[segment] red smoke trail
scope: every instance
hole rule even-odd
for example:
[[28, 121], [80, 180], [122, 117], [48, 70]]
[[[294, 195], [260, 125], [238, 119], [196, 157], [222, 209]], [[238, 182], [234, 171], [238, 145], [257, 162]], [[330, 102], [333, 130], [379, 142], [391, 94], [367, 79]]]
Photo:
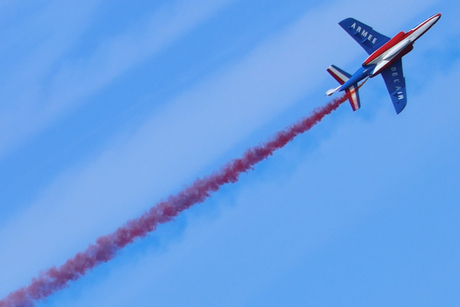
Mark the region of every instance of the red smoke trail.
[[201, 203], [224, 184], [236, 182], [241, 174], [248, 171], [259, 162], [265, 159], [294, 139], [298, 135], [307, 131], [346, 101], [346, 96], [334, 100], [325, 106], [315, 110], [311, 116], [303, 119], [289, 128], [278, 133], [273, 139], [266, 143], [247, 150], [242, 157], [232, 161], [220, 170], [205, 178], [196, 180], [193, 184], [178, 194], [170, 197], [156, 206], [140, 217], [127, 222], [124, 226], [117, 229], [114, 233], [98, 238], [95, 244], [91, 244], [85, 251], [78, 254], [59, 267], [54, 267], [40, 274], [38, 278], [33, 279], [29, 286], [13, 292], [0, 301], [0, 307], [20, 307], [33, 306], [34, 302], [47, 297], [67, 286], [70, 281], [74, 281], [85, 275], [88, 271], [100, 264], [111, 260], [119, 250], [139, 238], [145, 237], [148, 233], [156, 229], [159, 224], [168, 222], [185, 210], [197, 203]]

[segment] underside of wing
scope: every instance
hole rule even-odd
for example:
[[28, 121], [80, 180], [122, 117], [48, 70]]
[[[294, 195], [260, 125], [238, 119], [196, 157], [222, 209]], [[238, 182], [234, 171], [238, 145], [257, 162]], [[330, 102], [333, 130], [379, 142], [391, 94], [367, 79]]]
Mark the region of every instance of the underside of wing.
[[391, 39], [373, 30], [373, 28], [353, 18], [348, 18], [343, 20], [338, 24], [354, 39], [358, 42], [368, 54], [371, 54]]
[[407, 103], [407, 99], [405, 79], [403, 73], [402, 60], [400, 59], [391, 65], [381, 73], [382, 75], [390, 95], [395, 109], [398, 115], [405, 107]]

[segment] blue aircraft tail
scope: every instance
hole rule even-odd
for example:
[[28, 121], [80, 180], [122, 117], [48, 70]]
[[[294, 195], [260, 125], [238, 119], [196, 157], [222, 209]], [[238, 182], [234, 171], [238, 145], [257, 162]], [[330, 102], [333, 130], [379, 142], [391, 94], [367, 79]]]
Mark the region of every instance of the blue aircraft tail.
[[[360, 102], [358, 90], [359, 88], [357, 83], [345, 89], [347, 97], [354, 112], [360, 108]], [[351, 78], [351, 75], [334, 65], [332, 65], [326, 70], [342, 85]], [[335, 92], [341, 89], [341, 85], [338, 88], [329, 90], [326, 94], [329, 96]]]

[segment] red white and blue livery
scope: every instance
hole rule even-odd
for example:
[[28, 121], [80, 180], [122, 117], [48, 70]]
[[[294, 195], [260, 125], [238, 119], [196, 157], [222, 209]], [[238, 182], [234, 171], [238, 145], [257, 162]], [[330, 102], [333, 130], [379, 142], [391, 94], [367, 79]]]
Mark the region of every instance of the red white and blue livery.
[[440, 18], [442, 14], [437, 14], [429, 18], [413, 29], [406, 33], [402, 31], [397, 34], [391, 39], [377, 32], [367, 25], [352, 18], [347, 18], [338, 24], [359, 43], [369, 55], [360, 68], [352, 75], [351, 75], [332, 64], [327, 70], [341, 85], [337, 88], [329, 90], [326, 94], [329, 96], [338, 91], [345, 91], [353, 110], [355, 111], [360, 108], [360, 102], [358, 90], [362, 84], [358, 86], [358, 83], [363, 80], [381, 74], [384, 80], [393, 102], [397, 115], [405, 108], [407, 102], [406, 85], [402, 65], [402, 57], [412, 50], [414, 42], [429, 30]]

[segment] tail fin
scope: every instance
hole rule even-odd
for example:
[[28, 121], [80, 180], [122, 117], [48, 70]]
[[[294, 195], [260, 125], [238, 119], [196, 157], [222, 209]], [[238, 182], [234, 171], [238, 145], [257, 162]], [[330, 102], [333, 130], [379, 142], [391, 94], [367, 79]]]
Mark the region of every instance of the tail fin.
[[331, 65], [331, 66], [327, 68], [327, 71], [342, 85], [351, 78], [351, 75], [334, 65]]
[[346, 92], [347, 97], [353, 110], [354, 111], [358, 110], [361, 107], [360, 102], [358, 89], [359, 89], [357, 84], [354, 84], [347, 89]]
[[[360, 108], [360, 102], [358, 90], [359, 89], [356, 83], [345, 90], [348, 99], [354, 112]], [[350, 79], [351, 75], [334, 65], [332, 65], [326, 70], [342, 85]], [[340, 86], [335, 89], [332, 89], [326, 92], [326, 95], [330, 96], [337, 91], [342, 87]]]

